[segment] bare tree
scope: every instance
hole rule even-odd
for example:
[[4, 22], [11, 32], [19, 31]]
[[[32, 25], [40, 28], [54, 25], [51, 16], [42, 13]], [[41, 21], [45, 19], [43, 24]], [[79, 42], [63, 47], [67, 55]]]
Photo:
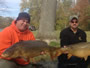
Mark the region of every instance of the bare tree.
[[43, 0], [41, 11], [41, 15], [40, 19], [39, 30], [37, 37], [42, 39], [46, 38], [47, 39], [51, 39], [55, 37], [53, 34], [53, 33], [55, 29], [56, 13], [56, 10], [57, 0]]

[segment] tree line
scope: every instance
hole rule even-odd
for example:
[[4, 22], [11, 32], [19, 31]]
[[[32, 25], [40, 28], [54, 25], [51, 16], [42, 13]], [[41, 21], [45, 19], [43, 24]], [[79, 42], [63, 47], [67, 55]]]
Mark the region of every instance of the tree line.
[[[75, 14], [79, 16], [80, 28], [84, 29], [85, 30], [90, 30], [90, 18], [89, 20], [90, 16], [90, 1], [88, 0], [77, 0], [77, 1], [76, 5], [73, 1], [72, 3], [72, 0], [57, 0], [56, 15], [56, 20], [54, 28], [55, 26], [55, 30], [60, 30], [68, 26], [69, 17], [72, 15], [76, 15]], [[26, 11], [27, 10], [29, 14], [30, 12], [31, 18], [31, 25], [33, 25], [38, 29], [39, 28], [40, 18], [41, 18], [40, 15], [41, 11], [41, 7], [43, 3], [43, 0], [21, 0], [20, 7], [22, 8], [19, 10], [24, 11]], [[8, 7], [7, 6], [7, 4], [6, 6], [5, 1], [1, 0], [0, 1], [0, 6]], [[1, 19], [6, 17], [0, 17], [0, 22], [1, 20], [0, 24], [2, 24], [3, 26], [0, 28], [5, 27], [4, 24], [2, 22], [3, 19]], [[6, 18], [4, 21], [7, 20]], [[0, 11], [2, 11], [1, 9]]]
[[10, 25], [13, 20], [14, 19], [10, 17], [6, 17], [0, 16], [0, 29], [2, 29]]
[[[68, 26], [69, 17], [73, 15], [78, 15], [79, 16], [80, 28], [84, 29], [85, 30], [90, 30], [90, 19], [89, 21], [90, 13], [90, 1], [88, 0], [77, 0], [76, 4], [75, 2], [72, 1], [74, 0], [57, 0], [56, 15], [55, 30], [59, 30], [64, 28]], [[31, 14], [32, 18], [31, 24], [37, 26], [35, 27], [39, 28], [40, 18], [41, 18], [40, 15], [41, 11], [41, 7], [43, 3], [43, 0], [21, 0], [21, 5], [20, 3], [21, 9], [21, 11], [25, 11], [26, 10]], [[49, 3], [49, 7], [51, 5], [52, 1]]]

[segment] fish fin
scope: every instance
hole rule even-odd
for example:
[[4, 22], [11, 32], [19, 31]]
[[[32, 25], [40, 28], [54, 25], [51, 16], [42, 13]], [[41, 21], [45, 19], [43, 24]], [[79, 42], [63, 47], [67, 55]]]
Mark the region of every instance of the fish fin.
[[32, 61], [32, 63], [36, 63], [37, 62], [33, 59], [35, 58], [32, 58], [28, 59]]
[[56, 52], [55, 57], [59, 56], [63, 53], [60, 52]]
[[67, 57], [68, 55], [68, 59], [70, 59], [72, 55], [73, 54], [68, 54]]
[[51, 60], [54, 60], [54, 56], [55, 57], [53, 53], [51, 51], [50, 54]]
[[28, 61], [25, 57], [24, 60], [25, 61], [27, 62]]
[[61, 55], [62, 53], [59, 47], [56, 51], [52, 52], [52, 58], [55, 59], [56, 57]]
[[23, 60], [27, 62], [29, 60], [27, 58], [23, 57], [21, 58], [25, 59]]
[[85, 61], [87, 60], [87, 57], [84, 57]]

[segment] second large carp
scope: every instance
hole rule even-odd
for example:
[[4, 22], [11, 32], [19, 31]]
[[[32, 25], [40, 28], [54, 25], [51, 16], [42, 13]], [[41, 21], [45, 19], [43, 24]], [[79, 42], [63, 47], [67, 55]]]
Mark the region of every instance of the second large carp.
[[68, 46], [64, 48], [62, 47], [61, 49], [62, 53], [67, 53], [68, 55], [67, 54], [68, 58], [68, 59], [72, 57], [70, 56], [75, 56], [80, 58], [84, 58], [86, 61], [89, 55], [90, 57], [90, 42], [82, 42], [80, 43], [69, 45]]

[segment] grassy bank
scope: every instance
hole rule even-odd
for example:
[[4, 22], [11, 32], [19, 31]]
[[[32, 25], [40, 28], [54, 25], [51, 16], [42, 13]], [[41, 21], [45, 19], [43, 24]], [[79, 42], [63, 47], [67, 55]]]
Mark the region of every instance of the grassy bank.
[[[59, 42], [53, 41], [50, 42], [50, 43], [52, 46], [57, 45], [59, 44], [60, 38], [59, 40], [60, 33], [59, 29], [58, 31], [55, 31], [56, 37], [58, 41]], [[87, 35], [87, 42], [90, 42], [90, 31], [85, 31]], [[33, 31], [33, 32], [36, 38], [37, 32], [38, 31]]]

